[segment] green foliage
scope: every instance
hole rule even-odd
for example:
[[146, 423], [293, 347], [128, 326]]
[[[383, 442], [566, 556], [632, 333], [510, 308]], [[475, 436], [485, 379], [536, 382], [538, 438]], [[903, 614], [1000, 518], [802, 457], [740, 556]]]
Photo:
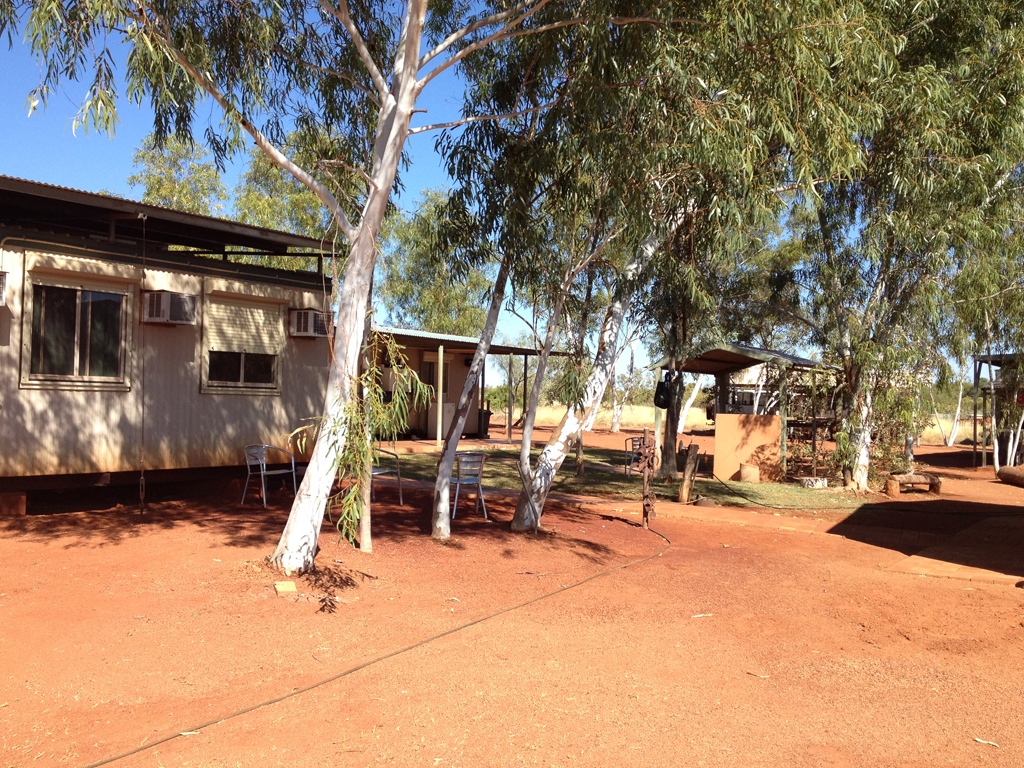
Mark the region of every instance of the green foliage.
[[395, 327], [471, 337], [481, 334], [486, 318], [484, 298], [491, 284], [489, 277], [482, 269], [457, 263], [457, 254], [441, 236], [438, 230], [448, 224], [444, 219], [447, 214], [447, 193], [437, 190], [427, 190], [424, 194], [415, 213], [395, 212], [388, 221], [379, 264], [378, 290], [387, 311], [387, 323]]
[[[340, 534], [349, 541], [354, 540], [362, 513], [363, 483], [371, 479], [364, 470], [369, 463], [377, 460], [376, 445], [378, 441], [394, 441], [408, 422], [409, 412], [427, 407], [434, 389], [420, 381], [416, 372], [409, 367], [400, 347], [391, 336], [373, 331], [366, 368], [359, 378], [357, 390], [359, 394], [349, 402], [328, 429], [322, 431], [320, 438], [338, 442], [336, 473], [341, 482], [341, 491], [328, 500], [328, 511]], [[387, 395], [382, 387], [383, 359], [391, 362], [395, 379], [393, 390]]]
[[249, 153], [246, 170], [239, 178], [234, 191], [234, 219], [247, 224], [317, 238], [325, 238], [331, 228], [331, 216], [321, 200], [314, 193], [276, 165], [262, 150], [252, 149]]
[[137, 171], [126, 179], [132, 188], [143, 187], [142, 202], [197, 214], [214, 215], [220, 213], [227, 198], [227, 191], [215, 164], [206, 160], [211, 154], [202, 146], [172, 136], [160, 142], [154, 134], [149, 134], [133, 155], [133, 166]]

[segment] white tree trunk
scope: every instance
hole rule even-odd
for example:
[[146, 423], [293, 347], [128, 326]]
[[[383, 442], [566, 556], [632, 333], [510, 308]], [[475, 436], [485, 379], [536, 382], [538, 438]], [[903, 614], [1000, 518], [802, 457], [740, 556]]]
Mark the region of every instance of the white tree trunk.
[[963, 396], [963, 382], [961, 378], [959, 385], [959, 392], [956, 411], [946, 443], [947, 447], [951, 447], [955, 446], [960, 426], [961, 411]]
[[685, 434], [685, 426], [687, 415], [697, 397], [700, 393], [702, 389], [702, 382], [703, 374], [697, 374], [693, 388], [680, 414], [679, 420], [678, 433]]
[[934, 398], [933, 389], [932, 385], [929, 385], [929, 394], [933, 408], [933, 412], [936, 420], [936, 424], [940, 430], [942, 441], [944, 445], [950, 445], [944, 428], [942, 425], [940, 416]]
[[623, 391], [621, 401], [619, 398], [619, 394], [616, 387], [612, 385], [612, 411], [610, 429], [611, 434], [620, 432], [620, 422], [626, 393]]
[[521, 491], [511, 530], [520, 531], [534, 530], [540, 521], [534, 518], [528, 501], [533, 500], [533, 510], [541, 514], [556, 473], [565, 459], [571, 440], [598, 405], [614, 369], [617, 341], [626, 315], [636, 290], [636, 279], [642, 269], [654, 256], [664, 237], [660, 231], [649, 236], [639, 245], [619, 277], [615, 294], [605, 316], [594, 362], [585, 387], [582, 408], [569, 408], [543, 450], [533, 473], [529, 492]]
[[871, 426], [872, 413], [870, 387], [866, 387], [861, 408], [861, 419], [859, 429], [855, 431], [855, 442], [857, 451], [853, 475], [854, 488], [859, 491], [865, 491], [869, 490], [868, 479], [870, 458]]
[[432, 535], [435, 539], [444, 540], [449, 538], [451, 517], [449, 497], [452, 473], [459, 441], [467, 419], [473, 394], [479, 374], [485, 364], [500, 312], [508, 276], [510, 257], [506, 254], [503, 258], [496, 278], [485, 326], [469, 369], [452, 423], [446, 436], [439, 461], [434, 493], [432, 521]]
[[346, 441], [344, 417], [353, 397], [355, 380], [359, 374], [359, 363], [366, 310], [377, 253], [377, 239], [395, 178], [418, 93], [416, 79], [427, 0], [413, 0], [407, 7], [394, 67], [391, 88], [380, 108], [367, 198], [358, 229], [350, 245], [348, 261], [338, 302], [332, 360], [320, 429], [310, 462], [297, 493], [284, 531], [271, 561], [288, 574], [301, 574], [312, 568], [327, 502], [337, 473], [338, 456]]
[[[763, 394], [767, 368], [765, 365], [762, 365], [758, 376], [756, 389], [753, 401], [753, 414], [756, 415], [763, 412], [759, 411], [760, 401]], [[764, 412], [768, 409], [766, 408]]]

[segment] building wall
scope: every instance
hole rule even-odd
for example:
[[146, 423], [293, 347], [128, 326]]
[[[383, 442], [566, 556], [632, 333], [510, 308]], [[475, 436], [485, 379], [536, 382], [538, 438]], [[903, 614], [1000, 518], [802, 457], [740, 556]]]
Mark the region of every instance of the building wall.
[[781, 454], [780, 450], [781, 420], [779, 416], [763, 415], [727, 414], [716, 414], [714, 452], [714, 474], [725, 481], [739, 480], [741, 462], [759, 466], [761, 481], [778, 481], [781, 477]]
[[[323, 308], [323, 292], [297, 290], [176, 272], [156, 271], [48, 252], [2, 251], [2, 269], [8, 273], [5, 307], [0, 309], [0, 477], [127, 471], [139, 469], [144, 449], [147, 470], [244, 464], [242, 446], [259, 442], [287, 446], [287, 434], [322, 411], [329, 356], [327, 339], [290, 338], [288, 331], [288, 308]], [[25, 358], [31, 348], [31, 282], [41, 275], [66, 285], [119, 286], [128, 293], [125, 363], [126, 383], [83, 389], [70, 387], [66, 382], [29, 386], [25, 379]], [[283, 338], [277, 362], [279, 393], [271, 394], [248, 391], [202, 391], [205, 307], [215, 296], [257, 302], [280, 313]], [[166, 290], [199, 296], [197, 325], [161, 325], [141, 322], [141, 291]]]

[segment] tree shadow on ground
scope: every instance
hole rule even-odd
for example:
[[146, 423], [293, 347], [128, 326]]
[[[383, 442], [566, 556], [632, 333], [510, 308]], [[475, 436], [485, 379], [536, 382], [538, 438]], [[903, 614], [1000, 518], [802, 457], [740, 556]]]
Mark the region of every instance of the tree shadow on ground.
[[[292, 499], [291, 489], [276, 487], [270, 491], [266, 509], [257, 496], [243, 505], [237, 503], [238, 493], [203, 494], [212, 489], [179, 483], [148, 489], [145, 512], [140, 511], [136, 486], [82, 489], [37, 495], [29, 516], [0, 518], [0, 535], [24, 536], [62, 543], [63, 548], [113, 546], [156, 531], [187, 527], [197, 528], [221, 538], [223, 546], [270, 549], [278, 542], [288, 517]], [[452, 538], [444, 545], [463, 550], [472, 539], [510, 543], [514, 541], [536, 541], [555, 549], [562, 549], [593, 563], [605, 563], [620, 554], [600, 543], [566, 532], [573, 524], [591, 525], [595, 518], [563, 502], [551, 501], [545, 511], [545, 529], [537, 534], [512, 533], [509, 526], [514, 513], [515, 499], [486, 492], [490, 522], [474, 510], [475, 496], [470, 494], [465, 509], [460, 499], [459, 515], [452, 523]], [[405, 505], [398, 505], [397, 488], [381, 483], [372, 509], [374, 539], [400, 543], [408, 539], [430, 537], [431, 493], [409, 489], [405, 490]], [[336, 533], [333, 522], [326, 516], [321, 535]]]
[[905, 498], [916, 494], [905, 494], [900, 500], [863, 505], [843, 521], [830, 528], [828, 532], [861, 542], [898, 551], [906, 555], [920, 554], [936, 560], [1024, 577], [1024, 510], [1020, 506], [943, 499], [924, 494], [922, 499]]

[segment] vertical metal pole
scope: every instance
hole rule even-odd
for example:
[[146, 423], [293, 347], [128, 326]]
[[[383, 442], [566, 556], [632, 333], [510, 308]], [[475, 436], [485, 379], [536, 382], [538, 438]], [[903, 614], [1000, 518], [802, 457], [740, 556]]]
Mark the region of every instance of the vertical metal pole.
[[486, 364], [486, 355], [479, 375], [479, 393], [478, 416], [478, 439], [488, 437], [484, 433], [483, 425], [484, 419], [483, 412], [485, 408]]
[[787, 460], [787, 430], [788, 420], [787, 416], [788, 402], [788, 366], [780, 366], [779, 405], [780, 425], [781, 429], [780, 436], [780, 463], [783, 479], [785, 479], [788, 473]]
[[444, 439], [443, 420], [444, 403], [443, 399], [444, 347], [442, 344], [438, 349], [436, 403], [437, 401], [437, 417], [436, 415], [437, 426], [436, 443], [437, 447], [442, 447]]
[[[661, 466], [661, 447], [663, 440], [663, 436], [662, 421], [665, 410], [655, 407], [654, 436], [654, 447], [653, 466], [656, 471]], [[645, 436], [647, 431], [645, 427]]]
[[508, 365], [508, 383], [507, 424], [506, 430], [507, 432], [507, 440], [508, 444], [512, 444], [513, 403], [513, 355], [510, 353]]
[[978, 427], [977, 423], [978, 415], [978, 401], [980, 368], [977, 360], [973, 359], [974, 374], [973, 379], [973, 429], [972, 452], [972, 467], [977, 467], [978, 439]]
[[816, 430], [817, 403], [816, 392], [816, 373], [812, 371], [811, 402], [811, 441], [812, 445], [811, 468], [811, 477], [817, 477], [816, 470], [816, 453], [817, 449]]
[[523, 355], [524, 374], [523, 391], [523, 400], [522, 417], [525, 421], [528, 406], [527, 399], [528, 368], [528, 355]]

